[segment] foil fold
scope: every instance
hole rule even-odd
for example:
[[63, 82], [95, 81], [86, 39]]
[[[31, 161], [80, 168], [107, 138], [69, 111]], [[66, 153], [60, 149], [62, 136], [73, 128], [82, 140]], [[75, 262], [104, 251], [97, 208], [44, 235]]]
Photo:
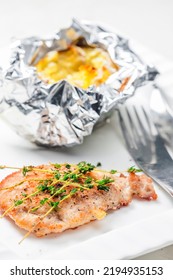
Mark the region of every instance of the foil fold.
[[[0, 111], [4, 112], [5, 117], [18, 134], [37, 144], [50, 147], [63, 146], [72, 146], [83, 142], [84, 137], [91, 134], [95, 125], [105, 119], [119, 103], [123, 103], [128, 97], [132, 96], [137, 88], [142, 86], [147, 83], [154, 81], [158, 73], [157, 69], [144, 63], [129, 47], [128, 40], [95, 24], [89, 23], [86, 24], [73, 20], [70, 27], [59, 31], [53, 38], [43, 39], [35, 37], [15, 41], [12, 45], [11, 52], [11, 57], [9, 60], [9, 66], [5, 68], [0, 67]], [[66, 50], [70, 45], [79, 43], [84, 45], [100, 47], [107, 50], [112, 60], [119, 66], [119, 70], [111, 75], [106, 82], [98, 87], [92, 85], [86, 90], [76, 87], [64, 80], [58, 82], [51, 85], [45, 83], [38, 78], [34, 65], [51, 50]]]

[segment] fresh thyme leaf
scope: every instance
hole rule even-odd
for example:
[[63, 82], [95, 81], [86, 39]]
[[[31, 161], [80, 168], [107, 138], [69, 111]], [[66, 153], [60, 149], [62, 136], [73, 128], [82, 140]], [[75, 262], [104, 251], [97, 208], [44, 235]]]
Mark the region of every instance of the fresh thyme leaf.
[[23, 200], [18, 200], [16, 201], [15, 201], [14, 205], [17, 206], [21, 205], [23, 202]]
[[99, 162], [95, 165], [98, 167], [102, 166], [101, 162]]
[[76, 174], [72, 173], [73, 174], [69, 174], [69, 178], [70, 178], [72, 182], [77, 182], [80, 176], [80, 174]]
[[108, 184], [112, 182], [114, 182], [114, 180], [109, 177], [103, 177], [103, 179], [98, 181], [97, 182], [99, 186], [102, 186]]
[[49, 203], [51, 207], [55, 208], [59, 205], [59, 201], [55, 202], [52, 201]]
[[63, 180], [65, 181], [69, 179], [70, 175], [68, 172], [66, 173], [64, 173]]
[[54, 176], [55, 178], [55, 179], [59, 180], [61, 176], [62, 175], [58, 172], [56, 172]]
[[79, 189], [75, 188], [71, 190], [69, 194], [61, 196], [61, 197], [60, 201], [64, 200], [77, 192], [78, 190]]
[[62, 195], [60, 201], [64, 200], [67, 196], [68, 198], [68, 195]]
[[140, 169], [135, 168], [135, 166], [131, 166], [127, 171], [127, 172], [132, 173], [142, 172], [142, 170]]
[[48, 187], [46, 183], [44, 184], [38, 185], [37, 188], [39, 190], [44, 192], [44, 191], [48, 190]]
[[[38, 179], [37, 191], [32, 194], [28, 195], [22, 192], [21, 195], [26, 198], [20, 200], [14, 201], [13, 207], [20, 205], [28, 198], [32, 201], [30, 197], [36, 195], [40, 192], [45, 192], [47, 197], [42, 199], [36, 207], [30, 209], [31, 212], [35, 211], [41, 207], [47, 202], [51, 207], [44, 216], [46, 216], [51, 213], [51, 211], [58, 207], [61, 202], [71, 197], [79, 191], [82, 192], [86, 190], [88, 191], [91, 189], [96, 187], [99, 190], [107, 192], [110, 190], [109, 184], [115, 181], [111, 177], [103, 176], [101, 180], [97, 180], [89, 176], [88, 176], [87, 172], [94, 170], [95, 166], [85, 161], [82, 161], [77, 164], [77, 167], [73, 170], [71, 169], [71, 165], [67, 163], [65, 164], [60, 164], [56, 163], [52, 165], [55, 167], [51, 169], [51, 172], [49, 172], [49, 179]], [[34, 168], [34, 166], [23, 166], [22, 172], [24, 176], [30, 171], [34, 170], [38, 170], [38, 168]], [[141, 170], [136, 168], [133, 166], [128, 169], [128, 172], [141, 172]], [[110, 173], [115, 174], [118, 170], [111, 170]], [[49, 201], [56, 197], [58, 201]], [[73, 186], [74, 188], [69, 191], [68, 187]], [[42, 172], [46, 172], [50, 170], [43, 169]], [[0, 166], [0, 170], [6, 167], [4, 166]], [[62, 166], [67, 168], [65, 169], [60, 169]], [[98, 162], [97, 167], [102, 165]]]
[[117, 173], [117, 170], [113, 170], [113, 169], [109, 172], [112, 174], [113, 174]]
[[90, 184], [86, 186], [88, 187], [87, 188], [91, 189], [95, 186], [91, 184]]
[[22, 171], [23, 176], [27, 176], [25, 175], [32, 170], [32, 167], [30, 166], [24, 166], [22, 170]]
[[71, 190], [70, 193], [71, 194], [75, 194], [78, 190], [79, 189], [75, 188]]
[[103, 190], [108, 192], [110, 188], [108, 186], [102, 185], [100, 185], [96, 188], [99, 190]]
[[48, 185], [48, 183], [49, 183], [53, 180], [50, 179], [48, 180], [44, 180], [43, 183], [44, 181], [44, 185]]
[[109, 186], [106, 185], [110, 183], [115, 181], [109, 177], [103, 177], [103, 179], [98, 181], [97, 182], [98, 185], [97, 188], [99, 190], [109, 191], [110, 187], [109, 189]]
[[32, 208], [31, 211], [34, 212], [40, 208], [39, 206]]
[[48, 191], [52, 196], [56, 191], [57, 190], [55, 186], [49, 186], [48, 189]]
[[62, 166], [61, 165], [56, 163], [52, 165], [54, 166], [54, 167], [58, 169]]
[[95, 167], [95, 166], [90, 163], [87, 163], [84, 161], [80, 162], [77, 164], [77, 165], [80, 172], [84, 174], [88, 172], [93, 170]]
[[86, 184], [90, 184], [92, 181], [92, 177], [87, 177], [84, 182]]
[[22, 196], [26, 197], [28, 195], [26, 193], [22, 193]]
[[55, 193], [57, 197], [58, 195], [63, 193], [67, 191], [64, 189], [60, 189], [55, 192]]
[[42, 205], [46, 204], [45, 203], [48, 199], [49, 198], [45, 198], [41, 200], [40, 199], [40, 204]]
[[44, 205], [48, 200], [48, 198], [45, 198], [41, 200], [40, 203], [42, 205]]

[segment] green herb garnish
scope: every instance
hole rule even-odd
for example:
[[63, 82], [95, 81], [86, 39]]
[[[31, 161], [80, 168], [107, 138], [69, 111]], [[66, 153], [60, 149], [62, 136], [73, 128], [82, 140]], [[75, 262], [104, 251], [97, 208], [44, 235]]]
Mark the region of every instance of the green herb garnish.
[[60, 172], [56, 172], [54, 176], [55, 178], [55, 179], [59, 180], [61, 176]]
[[97, 182], [99, 186], [108, 184], [112, 182], [114, 182], [114, 180], [109, 177], [103, 177], [103, 179], [98, 181]]
[[92, 181], [92, 177], [87, 177], [84, 182], [86, 184], [90, 184]]
[[71, 194], [75, 194], [78, 190], [79, 189], [75, 188], [71, 190], [70, 193]]
[[91, 184], [87, 185], [88, 190], [89, 189], [91, 189], [95, 186], [92, 184]]
[[54, 166], [54, 167], [58, 169], [62, 166], [61, 165], [57, 163], [56, 163], [52, 165]]
[[42, 205], [44, 205], [48, 200], [48, 198], [45, 198], [41, 200], [40, 203]]
[[110, 173], [113, 174], [117, 173], [117, 170], [111, 170]]
[[22, 193], [22, 196], [27, 197], [27, 194], [26, 193]]
[[63, 181], [64, 181], [68, 180], [70, 176], [70, 175], [67, 171], [65, 174], [64, 172]]
[[[95, 188], [96, 190], [108, 192], [110, 188], [109, 184], [115, 181], [110, 177], [104, 176], [98, 180], [94, 177], [88, 176], [91, 171], [95, 169], [95, 166], [85, 161], [81, 161], [76, 165], [66, 163], [60, 164], [56, 163], [51, 165], [54, 168], [42, 168], [31, 166], [24, 166], [22, 170], [23, 176], [26, 176], [28, 172], [33, 171], [39, 172], [48, 175], [44, 181], [44, 176], [39, 178], [30, 178], [30, 175], [17, 184], [12, 186], [12, 189], [26, 182], [33, 181], [38, 181], [38, 184], [34, 186], [36, 189], [31, 194], [21, 193], [21, 199], [14, 201], [12, 205], [3, 213], [3, 217], [4, 216], [15, 207], [19, 206], [26, 200], [32, 197], [37, 195], [41, 192], [41, 199], [36, 206], [28, 210], [28, 212], [32, 211], [32, 212], [36, 211], [40, 208], [46, 203], [49, 208], [46, 213], [40, 216], [40, 221], [42, 220], [58, 207], [64, 200], [69, 199], [74, 195], [80, 192], [86, 191], [90, 191], [90, 189]], [[130, 168], [129, 167], [128, 172], [141, 172], [141, 169], [136, 169], [134, 166]], [[0, 165], [0, 169], [10, 168], [21, 170], [21, 168], [8, 167]], [[115, 174], [118, 170], [111, 170], [110, 173]], [[95, 172], [105, 172], [104, 170], [100, 170], [96, 169]], [[96, 166], [98, 167], [102, 165], [99, 161]], [[44, 193], [46, 197], [43, 196], [43, 192]], [[35, 223], [34, 227], [38, 225]]]
[[60, 194], [64, 193], [65, 192], [67, 191], [64, 189], [60, 189], [56, 191], [54, 195], [57, 196]]
[[52, 201], [49, 203], [51, 207], [55, 208], [59, 205], [59, 201], [54, 202]]
[[79, 178], [81, 175], [79, 174], [71, 173], [70, 175], [69, 173], [69, 178], [70, 178], [72, 182], [77, 182]]
[[50, 186], [49, 185], [47, 189], [48, 191], [52, 196], [56, 191], [58, 189], [53, 185]]
[[109, 191], [110, 187], [109, 189], [109, 186], [106, 185], [112, 182], [114, 182], [114, 180], [109, 177], [103, 177], [103, 179], [96, 182], [98, 183], [97, 189], [100, 190]]
[[77, 165], [80, 172], [84, 174], [91, 171], [95, 168], [95, 166], [89, 163], [87, 163], [84, 161], [80, 162], [77, 164]]
[[142, 172], [142, 170], [140, 169], [135, 168], [135, 166], [131, 166], [127, 171], [127, 172], [132, 173]]
[[32, 171], [32, 167], [30, 166], [24, 166], [22, 170], [23, 177], [24, 175], [25, 177], [27, 173], [31, 171]]
[[44, 181], [45, 184], [38, 185], [37, 188], [39, 190], [44, 192], [44, 191], [48, 190], [47, 182], [46, 184]]
[[99, 190], [103, 190], [107, 192], [111, 189], [107, 186], [103, 185], [100, 185], [96, 188]]
[[18, 200], [14, 202], [14, 205], [17, 206], [21, 205], [23, 202], [23, 200]]

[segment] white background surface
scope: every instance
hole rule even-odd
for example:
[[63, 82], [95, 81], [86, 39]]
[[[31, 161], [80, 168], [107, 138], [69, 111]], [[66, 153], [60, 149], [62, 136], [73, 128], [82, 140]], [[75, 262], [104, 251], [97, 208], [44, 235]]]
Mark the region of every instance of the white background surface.
[[[30, 0], [31, 1], [25, 0], [6, 0], [4, 1], [0, 0], [0, 47], [1, 47], [9, 43], [11, 37], [17, 37], [17, 38], [35, 35], [43, 35], [53, 33], [61, 27], [65, 27], [69, 25], [72, 17], [80, 19], [92, 20], [105, 23], [111, 26], [115, 29], [129, 37], [133, 38], [153, 50], [163, 55], [173, 62], [173, 38], [172, 34], [173, 26], [173, 1], [169, 0], [147, 0], [143, 1], [135, 0], [127, 1], [129, 0], [88, 0], [84, 1], [80, 0]], [[168, 258], [173, 259], [173, 247], [169, 247], [168, 249], [164, 249], [160, 252], [154, 253], [147, 256], [147, 258]], [[25, 153], [24, 146], [22, 152]]]
[[54, 32], [60, 27], [69, 25], [72, 17], [82, 19], [100, 21], [109, 25], [144, 44], [150, 48], [160, 53], [173, 60], [173, 38], [172, 34], [173, 26], [173, 1], [169, 0], [96, 0], [16, 0], [0, 0], [0, 23], [1, 45], [8, 42], [10, 37], [19, 37], [46, 34], [50, 34], [50, 31]]

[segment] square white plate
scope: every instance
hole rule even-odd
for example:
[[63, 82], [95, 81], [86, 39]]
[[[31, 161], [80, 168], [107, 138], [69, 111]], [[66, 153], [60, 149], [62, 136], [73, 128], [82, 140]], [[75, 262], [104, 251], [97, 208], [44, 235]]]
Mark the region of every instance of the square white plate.
[[[31, 235], [20, 246], [18, 243], [22, 238], [25, 232], [19, 229], [9, 219], [5, 218], [0, 220], [0, 259], [128, 259], [165, 246], [173, 243], [173, 200], [169, 195], [158, 186], [155, 186], [158, 197], [158, 201], [143, 201], [133, 200], [129, 207], [124, 207], [119, 210], [110, 212], [104, 220], [92, 222], [79, 228], [74, 230], [70, 230], [58, 235], [54, 235], [44, 238], [36, 238]], [[115, 113], [110, 122], [101, 127], [96, 129], [91, 136], [87, 137], [82, 145], [71, 148], [61, 148], [54, 150], [38, 147], [17, 136], [1, 119], [4, 116], [0, 115], [0, 128], [1, 134], [0, 141], [1, 157], [0, 164], [5, 165], [19, 166], [52, 162], [69, 162], [76, 163], [82, 160], [94, 163], [101, 162], [104, 169], [112, 169], [125, 170], [134, 164], [129, 155], [125, 147], [119, 127], [117, 116]], [[141, 56], [148, 59], [165, 72], [170, 71], [171, 67], [165, 60], [158, 56], [153, 55], [135, 44], [135, 47]], [[5, 171], [0, 171], [0, 179], [10, 172]], [[146, 93], [147, 96], [147, 87], [142, 94], [142, 99]]]

